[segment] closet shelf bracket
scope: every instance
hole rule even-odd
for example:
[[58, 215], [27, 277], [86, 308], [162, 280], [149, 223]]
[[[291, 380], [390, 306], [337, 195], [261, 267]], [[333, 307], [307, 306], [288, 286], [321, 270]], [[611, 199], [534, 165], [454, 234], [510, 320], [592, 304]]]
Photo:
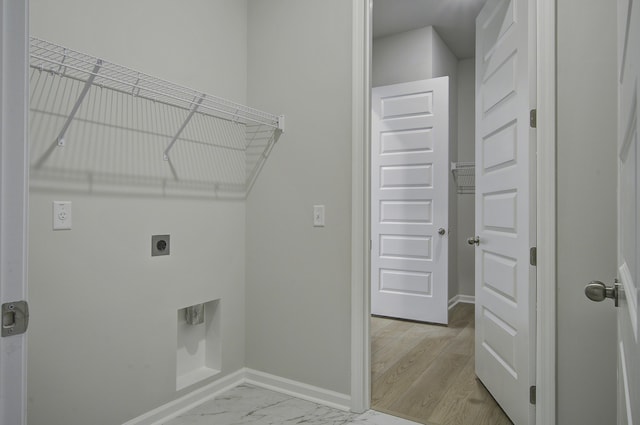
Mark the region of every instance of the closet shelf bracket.
[[[67, 131], [79, 109], [83, 101], [93, 84], [95, 78], [98, 74], [103, 63], [102, 59], [97, 59], [88, 79], [86, 81], [82, 90], [68, 116], [62, 128], [50, 149], [48, 149], [42, 157], [35, 164], [36, 168], [40, 168], [52, 153], [55, 147], [64, 147], [65, 143], [65, 139], [64, 138]], [[66, 58], [66, 49], [58, 71], [58, 72], [62, 72], [62, 67]]]
[[169, 160], [169, 152], [172, 148], [189, 122], [197, 111], [200, 106], [204, 100], [206, 94], [203, 94], [198, 97], [197, 101], [194, 102], [192, 107], [188, 115], [183, 123], [176, 133], [175, 135], [165, 150], [163, 156], [164, 160], [167, 161]]

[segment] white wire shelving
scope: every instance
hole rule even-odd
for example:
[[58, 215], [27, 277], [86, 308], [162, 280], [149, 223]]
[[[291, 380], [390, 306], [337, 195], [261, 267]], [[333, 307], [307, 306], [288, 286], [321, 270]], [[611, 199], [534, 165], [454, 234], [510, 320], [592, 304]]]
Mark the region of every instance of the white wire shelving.
[[[90, 124], [131, 130], [147, 135], [155, 133], [156, 139], [163, 143], [162, 158], [169, 162], [170, 176], [175, 180], [193, 180], [198, 183], [225, 184], [224, 176], [209, 178], [185, 177], [172, 161], [176, 144], [184, 142], [244, 155], [243, 167], [245, 192], [250, 189], [273, 145], [284, 130], [284, 117], [265, 112], [225, 99], [178, 85], [117, 64], [31, 36], [30, 43], [30, 64], [32, 75], [31, 111], [41, 119], [32, 119], [37, 125], [48, 126], [49, 147], [39, 149], [39, 155], [32, 163], [32, 168], [41, 169], [49, 162], [57, 147], [69, 146], [69, 134], [75, 131], [74, 143], [82, 142], [79, 127]], [[150, 127], [151, 115], [168, 110], [172, 110], [170, 124], [163, 115], [155, 118], [162, 130]], [[115, 118], [117, 114], [107, 109], [131, 103], [130, 112], [117, 112], [121, 115], [129, 113], [131, 118]], [[103, 99], [102, 90], [111, 91], [110, 105]], [[225, 163], [238, 162], [238, 158], [230, 159], [226, 153]], [[230, 136], [238, 140], [223, 141]]]
[[475, 194], [475, 162], [451, 162], [451, 168], [457, 188], [457, 194]]

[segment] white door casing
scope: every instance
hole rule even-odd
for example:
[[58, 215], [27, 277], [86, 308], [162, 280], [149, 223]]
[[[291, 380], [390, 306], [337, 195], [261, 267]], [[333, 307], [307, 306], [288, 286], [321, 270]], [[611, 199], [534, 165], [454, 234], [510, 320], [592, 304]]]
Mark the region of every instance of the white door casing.
[[[448, 77], [436, 78], [373, 88], [372, 94], [371, 197], [371, 314], [446, 324], [448, 320], [448, 222], [449, 164]], [[439, 234], [438, 229], [443, 229], [444, 234]]]
[[640, 153], [637, 127], [640, 116], [638, 105], [640, 74], [640, 13], [638, 1], [628, 0], [618, 0], [618, 135], [617, 140], [618, 178], [618, 270], [621, 290], [619, 304], [617, 311], [618, 343], [618, 383], [617, 406], [618, 425], [631, 425], [640, 423], [640, 322], [638, 311], [640, 304], [639, 272], [640, 267]]
[[529, 110], [535, 105], [535, 53], [532, 42], [535, 30], [535, 2], [522, 0], [488, 0], [476, 22], [476, 234], [479, 238], [475, 259], [476, 269], [475, 285], [476, 295], [476, 374], [516, 425], [535, 424], [535, 408], [530, 404], [529, 389], [535, 378], [535, 268], [529, 265], [530, 247], [535, 246], [535, 130], [529, 128]]
[[[28, 74], [28, 1], [0, 0], [0, 73], [1, 77], [0, 100], [0, 127], [1, 131], [0, 150], [0, 303], [7, 303], [26, 299], [27, 266], [28, 174], [27, 112]], [[0, 337], [0, 425], [26, 425], [26, 334]]]

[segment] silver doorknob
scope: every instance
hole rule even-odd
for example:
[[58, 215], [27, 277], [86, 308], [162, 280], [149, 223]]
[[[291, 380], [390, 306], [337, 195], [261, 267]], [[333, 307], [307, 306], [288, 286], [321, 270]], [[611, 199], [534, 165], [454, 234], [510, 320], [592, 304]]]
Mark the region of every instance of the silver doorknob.
[[479, 236], [475, 236], [477, 237], [470, 237], [467, 239], [467, 243], [470, 245], [478, 245], [480, 244], [480, 240]]
[[441, 228], [438, 229], [438, 234], [442, 236], [446, 234], [446, 230], [445, 229], [441, 227]]
[[591, 300], [596, 302], [600, 302], [608, 298], [613, 299], [616, 307], [618, 308], [619, 294], [618, 282], [616, 278], [616, 283], [614, 286], [608, 287], [603, 283], [599, 281], [593, 281], [586, 285], [585, 290], [585, 295]]

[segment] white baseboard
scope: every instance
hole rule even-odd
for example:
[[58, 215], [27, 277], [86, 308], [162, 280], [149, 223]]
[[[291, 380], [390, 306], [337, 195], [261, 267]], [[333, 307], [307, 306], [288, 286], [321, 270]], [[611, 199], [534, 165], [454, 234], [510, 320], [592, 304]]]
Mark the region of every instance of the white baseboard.
[[351, 399], [349, 395], [340, 393], [247, 368], [243, 368], [227, 376], [198, 389], [178, 399], [168, 403], [124, 423], [123, 425], [159, 425], [182, 414], [187, 411], [214, 398], [221, 393], [244, 383], [250, 384], [334, 408], [346, 411], [350, 411]]
[[464, 303], [475, 304], [475, 296], [465, 295], [460, 295], [460, 294], [451, 298], [448, 303], [448, 309], [452, 309], [453, 307], [459, 303]]
[[349, 395], [340, 393], [273, 375], [266, 373], [250, 369], [246, 369], [246, 375], [245, 382], [251, 384], [267, 389], [272, 390], [316, 403], [324, 405], [345, 411], [350, 411], [351, 399]]
[[144, 414], [126, 422], [122, 425], [159, 425], [178, 416], [183, 413], [194, 408], [203, 403], [210, 400], [219, 394], [244, 383], [245, 369], [241, 369], [237, 371], [183, 396], [175, 400], [150, 411]]

